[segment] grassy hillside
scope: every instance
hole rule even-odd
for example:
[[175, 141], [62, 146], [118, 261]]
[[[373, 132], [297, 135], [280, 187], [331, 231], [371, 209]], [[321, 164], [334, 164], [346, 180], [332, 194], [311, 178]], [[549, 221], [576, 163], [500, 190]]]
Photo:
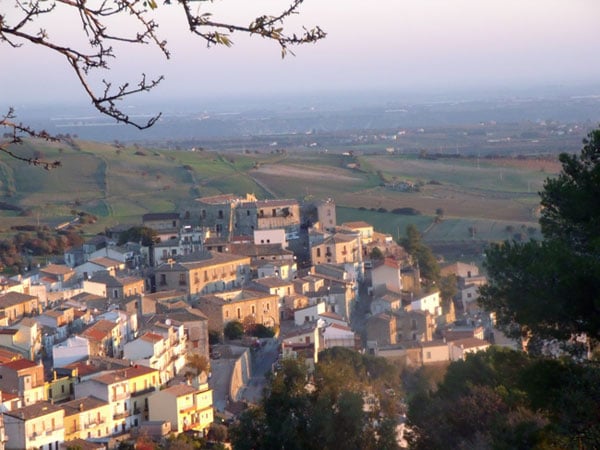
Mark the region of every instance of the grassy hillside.
[[[537, 225], [538, 192], [544, 179], [558, 170], [556, 161], [503, 159], [450, 159], [430, 160], [400, 155], [374, 154], [356, 156], [314, 151], [288, 153], [181, 151], [142, 148], [80, 141], [56, 143], [28, 142], [16, 151], [62, 161], [62, 168], [46, 171], [0, 155], [0, 201], [21, 208], [22, 212], [0, 210], [1, 228], [5, 231], [17, 223], [57, 223], [70, 219], [72, 210], [85, 211], [98, 215], [99, 222], [85, 230], [92, 233], [117, 223], [139, 223], [144, 212], [176, 211], [181, 202], [200, 196], [231, 192], [239, 194], [253, 192], [260, 198], [333, 198], [340, 207], [338, 221], [365, 220], [373, 223], [377, 229], [396, 235], [402, 234], [408, 223], [415, 223], [431, 241], [460, 241], [474, 238], [471, 231], [476, 228], [476, 239], [495, 240], [511, 237], [514, 232]], [[409, 216], [373, 212], [408, 207], [421, 211], [421, 215]], [[402, 192], [389, 185], [410, 182], [420, 186], [419, 192]], [[445, 219], [436, 225], [433, 220], [438, 209], [443, 209]]]

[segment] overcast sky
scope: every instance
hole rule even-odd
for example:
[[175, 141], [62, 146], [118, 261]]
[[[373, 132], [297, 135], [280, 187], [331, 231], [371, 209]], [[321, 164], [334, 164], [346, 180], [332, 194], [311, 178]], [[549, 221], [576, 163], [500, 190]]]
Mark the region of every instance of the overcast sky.
[[[323, 42], [295, 49], [296, 56], [281, 60], [277, 44], [233, 34], [234, 48], [206, 48], [204, 42], [187, 34], [183, 19], [174, 14], [176, 7], [166, 7], [159, 1], [160, 35], [169, 42], [173, 57], [167, 62], [155, 48], [120, 48], [111, 72], [102, 76], [134, 75], [144, 72], [150, 75], [164, 74], [166, 79], [152, 95], [155, 100], [255, 93], [261, 94], [286, 92], [295, 93], [346, 90], [443, 90], [515, 86], [569, 85], [600, 82], [600, 1], [593, 0], [307, 0], [292, 25], [321, 26], [329, 35]], [[55, 101], [63, 95], [74, 100], [86, 100], [76, 79], [63, 59], [28, 44], [18, 50], [0, 42], [0, 54], [3, 69], [0, 73], [0, 107], [33, 99]], [[275, 13], [286, 4], [285, 0], [218, 0], [205, 6], [215, 12], [217, 20], [239, 19], [246, 25], [253, 13]], [[51, 36], [72, 40], [80, 39], [81, 32], [76, 21], [57, 16], [47, 27]], [[14, 18], [13, 0], [0, 0], [0, 13]]]

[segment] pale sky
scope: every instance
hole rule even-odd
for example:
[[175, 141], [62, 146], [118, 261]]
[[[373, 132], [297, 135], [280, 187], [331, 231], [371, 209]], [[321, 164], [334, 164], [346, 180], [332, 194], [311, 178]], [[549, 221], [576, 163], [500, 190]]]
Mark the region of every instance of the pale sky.
[[[306, 0], [293, 24], [320, 25], [329, 35], [319, 43], [294, 49], [296, 55], [281, 59], [277, 45], [264, 40], [233, 34], [234, 48], [206, 48], [205, 43], [187, 33], [183, 19], [173, 14], [175, 7], [163, 6], [160, 0], [156, 18], [160, 21], [160, 36], [168, 41], [173, 58], [167, 62], [157, 49], [134, 47], [120, 49], [111, 71], [101, 75], [118, 77], [131, 74], [130, 81], [136, 81], [137, 74], [165, 75], [166, 79], [156, 91], [145, 98], [161, 101], [171, 98], [196, 98], [253, 93], [261, 94], [286, 92], [295, 93], [343, 90], [443, 90], [513, 86], [571, 85], [581, 83], [600, 83], [600, 1], [589, 0]], [[27, 44], [17, 50], [0, 43], [0, 56], [3, 68], [0, 72], [0, 108], [33, 98], [54, 101], [65, 95], [70, 99], [86, 101], [75, 77], [63, 59]], [[276, 12], [287, 4], [284, 0], [218, 0], [205, 6], [221, 21], [239, 17], [245, 25], [255, 13]], [[69, 40], [80, 39], [81, 33], [76, 21], [59, 17], [46, 25], [50, 35]], [[13, 0], [0, 0], [0, 13], [14, 18]]]

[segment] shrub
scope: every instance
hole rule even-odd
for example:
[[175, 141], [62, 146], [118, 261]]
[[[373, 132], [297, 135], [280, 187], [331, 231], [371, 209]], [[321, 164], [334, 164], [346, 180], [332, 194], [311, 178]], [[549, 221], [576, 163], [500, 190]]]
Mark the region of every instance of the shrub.
[[232, 340], [240, 339], [244, 333], [244, 328], [242, 323], [238, 321], [232, 321], [227, 323], [224, 329], [224, 334], [227, 339]]

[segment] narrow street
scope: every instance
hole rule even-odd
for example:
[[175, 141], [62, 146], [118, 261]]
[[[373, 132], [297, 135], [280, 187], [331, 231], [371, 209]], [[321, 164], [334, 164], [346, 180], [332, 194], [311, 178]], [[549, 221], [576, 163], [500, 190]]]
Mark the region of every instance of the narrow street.
[[263, 394], [263, 390], [267, 382], [266, 374], [271, 371], [272, 366], [277, 359], [279, 343], [276, 338], [260, 339], [264, 344], [252, 353], [252, 377], [245, 389], [242, 390], [241, 399], [251, 403], [258, 403], [261, 399]]

